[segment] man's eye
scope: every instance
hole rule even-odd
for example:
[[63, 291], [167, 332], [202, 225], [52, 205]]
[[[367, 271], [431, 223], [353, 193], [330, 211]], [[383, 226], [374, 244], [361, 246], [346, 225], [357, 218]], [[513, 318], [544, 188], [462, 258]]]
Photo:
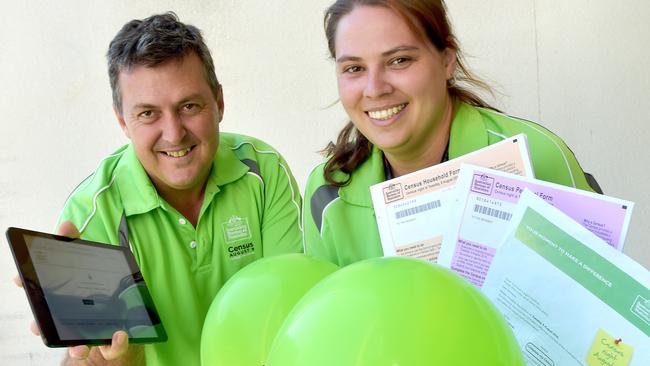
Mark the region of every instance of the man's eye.
[[182, 106], [182, 110], [183, 112], [192, 113], [197, 111], [201, 108], [200, 107], [198, 104], [194, 103], [187, 103]]
[[153, 117], [154, 116], [154, 112], [150, 110], [145, 110], [147, 111], [140, 112], [138, 115], [139, 118], [149, 119]]

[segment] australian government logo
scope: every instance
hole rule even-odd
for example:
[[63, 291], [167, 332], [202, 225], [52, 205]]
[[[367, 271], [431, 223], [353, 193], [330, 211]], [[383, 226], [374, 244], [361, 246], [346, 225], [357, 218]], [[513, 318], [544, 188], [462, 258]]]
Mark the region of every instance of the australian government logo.
[[401, 183], [393, 183], [383, 188], [383, 191], [385, 203], [389, 203], [394, 201], [399, 200], [404, 198], [404, 196]]
[[252, 254], [256, 251], [253, 243], [249, 241], [252, 237], [252, 235], [249, 224], [248, 219], [233, 215], [226, 222], [222, 223], [222, 229], [227, 247], [228, 254], [231, 259], [233, 259]]

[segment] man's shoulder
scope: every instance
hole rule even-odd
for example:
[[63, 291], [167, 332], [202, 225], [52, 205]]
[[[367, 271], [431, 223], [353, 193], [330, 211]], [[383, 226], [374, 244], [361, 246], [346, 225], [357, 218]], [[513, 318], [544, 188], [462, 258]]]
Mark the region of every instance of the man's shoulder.
[[275, 155], [275, 156], [279, 156], [277, 150], [267, 143], [257, 138], [250, 136], [235, 133], [221, 132], [220, 135], [220, 144], [234, 152], [234, 153], [240, 157], [259, 157], [263, 158]]
[[247, 165], [252, 172], [263, 176], [278, 169], [283, 166], [286, 173], [291, 173], [284, 158], [276, 149], [269, 144], [257, 138], [245, 135], [233, 133], [220, 133], [220, 148], [226, 149], [233, 153], [238, 160]]
[[[93, 227], [98, 224], [90, 221], [93, 218], [102, 217], [103, 227], [108, 221], [112, 222], [120, 218], [105, 217], [110, 216], [121, 215], [121, 200], [119, 196], [119, 190], [117, 187], [116, 179], [118, 168], [128, 149], [127, 144], [100, 161], [95, 170], [74, 189], [67, 199], [58, 220], [58, 225], [63, 221], [72, 221], [82, 233], [84, 236], [88, 227]], [[106, 238], [86, 237], [93, 240], [106, 241]], [[89, 230], [94, 232], [97, 230]]]
[[94, 196], [98, 191], [105, 190], [109, 187], [112, 186], [115, 180], [117, 168], [126, 152], [129, 145], [125, 145], [118, 149], [114, 152], [100, 161], [94, 171], [83, 180], [73, 191], [69, 197], [73, 197]]

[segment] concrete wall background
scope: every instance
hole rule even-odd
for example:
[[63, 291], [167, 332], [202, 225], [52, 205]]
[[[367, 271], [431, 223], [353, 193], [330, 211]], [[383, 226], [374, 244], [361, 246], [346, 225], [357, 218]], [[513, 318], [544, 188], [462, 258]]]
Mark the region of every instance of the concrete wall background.
[[[40, 2], [29, 0], [22, 2], [4, 2], [0, 22], [0, 141], [4, 150], [0, 155], [0, 230], [12, 225], [50, 231], [69, 192], [93, 169], [99, 160], [126, 142], [113, 116], [104, 56], [109, 41], [126, 21], [173, 9], [181, 19], [202, 29], [215, 59], [218, 75], [224, 85], [226, 106], [222, 130], [255, 135], [274, 145], [288, 160], [300, 185], [320, 158], [316, 153], [346, 122], [341, 106], [328, 107], [338, 99], [332, 63], [328, 59], [322, 28], [322, 13], [331, 0], [298, 0], [138, 1], [90, 1]], [[650, 72], [648, 68], [650, 33], [645, 30], [650, 19], [650, 3], [642, 0], [624, 0], [615, 3], [584, 0], [492, 0], [484, 1], [456, 0], [448, 2], [451, 17], [471, 67], [499, 90], [494, 104], [513, 115], [537, 121], [563, 137], [578, 157], [584, 169], [594, 174], [607, 194], [634, 201], [636, 205], [625, 252], [650, 269], [650, 253], [645, 242], [650, 233], [650, 196], [645, 190], [649, 179], [650, 153], [645, 149], [650, 137], [650, 110], [645, 102], [650, 92]], [[10, 282], [16, 268], [5, 243], [0, 246], [0, 353], [4, 365], [57, 365], [63, 351], [46, 349], [38, 338], [29, 333], [30, 312], [23, 292]]]

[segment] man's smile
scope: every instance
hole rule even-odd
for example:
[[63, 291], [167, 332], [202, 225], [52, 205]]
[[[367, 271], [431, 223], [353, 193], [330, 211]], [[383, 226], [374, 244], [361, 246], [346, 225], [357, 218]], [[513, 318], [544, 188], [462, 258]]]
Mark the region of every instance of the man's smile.
[[179, 158], [187, 155], [194, 147], [195, 146], [191, 146], [186, 148], [178, 150], [168, 151], [162, 151], [160, 152], [170, 157]]

